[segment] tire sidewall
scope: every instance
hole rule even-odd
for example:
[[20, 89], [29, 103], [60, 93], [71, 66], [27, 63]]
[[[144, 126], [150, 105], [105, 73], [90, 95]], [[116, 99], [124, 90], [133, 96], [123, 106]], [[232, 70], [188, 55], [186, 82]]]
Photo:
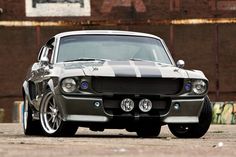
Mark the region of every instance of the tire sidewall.
[[[28, 106], [29, 108], [28, 99], [25, 95], [24, 99], [23, 112], [23, 118], [22, 116], [23, 120], [22, 119], [23, 123], [23, 125], [22, 123], [23, 127], [24, 132], [25, 134], [28, 126], [29, 116], [29, 111]], [[26, 111], [27, 109], [27, 113]]]

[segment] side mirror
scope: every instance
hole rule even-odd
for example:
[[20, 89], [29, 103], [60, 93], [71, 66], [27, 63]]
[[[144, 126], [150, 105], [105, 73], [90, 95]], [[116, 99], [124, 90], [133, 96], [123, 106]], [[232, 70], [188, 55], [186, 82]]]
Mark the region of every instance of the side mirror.
[[40, 63], [42, 66], [46, 66], [49, 65], [49, 60], [47, 56], [45, 56], [40, 59]]
[[176, 63], [178, 68], [183, 68], [185, 66], [185, 62], [182, 60], [178, 60], [177, 63]]

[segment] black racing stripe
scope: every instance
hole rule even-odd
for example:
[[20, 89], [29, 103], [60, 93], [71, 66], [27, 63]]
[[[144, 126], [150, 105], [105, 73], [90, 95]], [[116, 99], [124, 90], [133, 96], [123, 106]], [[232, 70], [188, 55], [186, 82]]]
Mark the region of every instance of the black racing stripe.
[[129, 61], [110, 61], [109, 60], [108, 65], [110, 65], [113, 70], [116, 77], [136, 77], [136, 74], [134, 68], [130, 65]]
[[158, 68], [154, 62], [139, 61], [135, 61], [135, 64], [138, 68], [140, 72], [142, 78], [143, 77], [162, 77], [160, 69]]

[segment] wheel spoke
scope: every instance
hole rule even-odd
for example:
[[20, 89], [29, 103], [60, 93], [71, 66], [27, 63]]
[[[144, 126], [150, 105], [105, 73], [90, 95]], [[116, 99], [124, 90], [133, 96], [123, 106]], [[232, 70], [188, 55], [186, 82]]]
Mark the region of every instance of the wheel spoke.
[[57, 108], [57, 106], [54, 98], [52, 96], [53, 103], [53, 107], [56, 108]]
[[52, 117], [53, 113], [51, 112], [44, 112], [48, 115], [51, 115]]
[[49, 106], [49, 109], [52, 111], [55, 109], [51, 106]]
[[59, 125], [59, 118], [56, 118], [56, 126], [58, 129]]
[[55, 121], [55, 116], [52, 116], [53, 119], [52, 120], [53, 124]]
[[49, 119], [48, 117], [48, 122], [52, 121], [53, 117], [51, 115]]
[[57, 123], [53, 122], [52, 128], [54, 129], [55, 128], [55, 124]]

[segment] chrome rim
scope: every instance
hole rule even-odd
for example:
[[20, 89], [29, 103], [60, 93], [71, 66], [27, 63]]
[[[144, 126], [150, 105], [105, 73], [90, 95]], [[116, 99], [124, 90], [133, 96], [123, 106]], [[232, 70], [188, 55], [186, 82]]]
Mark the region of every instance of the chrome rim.
[[23, 125], [25, 131], [27, 127], [28, 115], [28, 102], [29, 104], [27, 97], [25, 96], [24, 104], [23, 113]]
[[60, 126], [62, 121], [61, 115], [59, 111], [58, 106], [56, 103], [54, 98], [51, 92], [49, 92], [45, 97], [42, 103], [40, 114], [40, 120], [43, 128], [47, 133], [51, 134], [56, 132]]

